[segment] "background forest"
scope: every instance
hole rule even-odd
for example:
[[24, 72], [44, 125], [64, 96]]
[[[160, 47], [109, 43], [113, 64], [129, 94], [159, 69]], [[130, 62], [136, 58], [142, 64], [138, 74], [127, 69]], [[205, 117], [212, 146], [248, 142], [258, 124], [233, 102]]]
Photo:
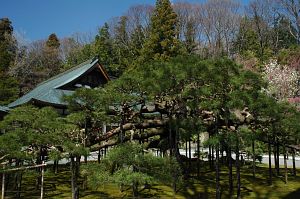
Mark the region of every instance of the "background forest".
[[[299, 66], [298, 49], [300, 29], [298, 12], [300, 6], [297, 1], [274, 0], [258, 1], [251, 1], [245, 6], [237, 1], [206, 1], [202, 3], [189, 3], [180, 1], [172, 4], [172, 8], [176, 14], [174, 30], [167, 36], [172, 37], [175, 33], [175, 40], [170, 39], [160, 46], [148, 46], [149, 40], [154, 44], [156, 39], [151, 30], [151, 19], [154, 9], [152, 5], [133, 5], [123, 16], [115, 17], [99, 28], [97, 35], [93, 36], [92, 33], [74, 33], [71, 37], [58, 39], [54, 32], [48, 39], [29, 42], [20, 34], [14, 35], [13, 24], [6, 18], [1, 20], [1, 75], [11, 79], [3, 80], [8, 82], [1, 82], [2, 88], [1, 95], [6, 97], [0, 101], [4, 104], [27, 92], [40, 82], [58, 73], [83, 62], [95, 56], [99, 57], [100, 63], [104, 65], [112, 76], [119, 77], [127, 69], [145, 60], [151, 47], [161, 51], [167, 50], [176, 41], [177, 49], [172, 49], [173, 52], [161, 57], [152, 57], [152, 59], [165, 59], [178, 55], [196, 55], [204, 59], [208, 58], [225, 56], [242, 64], [247, 68], [258, 71], [272, 59], [277, 59], [279, 64], [287, 65], [294, 69]], [[168, 24], [159, 24], [158, 19], [153, 18], [152, 27], [156, 23], [157, 29], [164, 30]]]
[[[295, 160], [299, 148], [300, 130], [299, 97], [300, 43], [300, 2], [289, 0], [251, 0], [246, 6], [235, 0], [210, 0], [198, 3], [191, 3], [180, 1], [173, 3], [167, 0], [157, 0], [156, 5], [134, 5], [122, 16], [114, 17], [98, 29], [97, 35], [78, 33], [66, 38], [58, 38], [54, 32], [45, 40], [28, 42], [18, 34], [14, 34], [13, 23], [7, 18], [0, 19], [0, 105], [6, 105], [29, 91], [40, 83], [89, 59], [97, 57], [113, 80], [103, 87], [92, 89], [78, 89], [75, 94], [65, 99], [69, 105], [69, 116], [62, 117], [50, 107], [38, 108], [32, 106], [16, 107], [0, 123], [1, 132], [0, 143], [1, 162], [9, 167], [42, 164], [46, 157], [54, 161], [52, 175], [59, 173], [58, 162], [64, 158], [68, 158], [70, 166], [67, 177], [71, 178], [72, 199], [86, 196], [81, 194], [90, 189], [96, 190], [106, 184], [117, 184], [121, 191], [135, 197], [161, 196], [149, 191], [148, 195], [143, 191], [153, 189], [152, 185], [163, 184], [172, 188], [174, 197], [179, 193], [187, 198], [234, 197], [258, 196], [263, 193], [248, 184], [265, 181], [258, 186], [264, 187], [271, 192], [274, 186], [278, 188], [278, 180], [287, 185], [289, 178], [293, 189], [281, 192], [287, 194], [300, 189]], [[21, 186], [27, 171], [22, 171], [11, 174], [7, 171], [9, 178], [6, 188], [16, 191], [15, 198], [21, 198], [23, 189], [30, 185]], [[90, 152], [99, 152], [98, 163], [81, 165], [80, 160], [83, 155], [85, 163]], [[35, 191], [44, 187], [42, 177], [43, 169], [38, 169], [29, 175], [36, 176]], [[203, 195], [189, 192], [197, 182], [210, 185]], [[259, 166], [257, 161], [263, 153], [269, 156], [269, 166]], [[157, 149], [162, 157], [156, 157], [145, 151], [152, 148]], [[287, 168], [287, 157], [292, 156], [294, 168]], [[279, 155], [284, 156], [284, 168], [280, 167]], [[196, 146], [193, 159], [191, 153], [191, 141]], [[201, 143], [200, 136], [207, 134], [208, 140]], [[183, 147], [187, 156], [178, 153]], [[208, 149], [207, 155], [200, 151], [204, 148]], [[108, 147], [114, 147], [106, 155]], [[275, 169], [270, 163], [273, 158]], [[268, 198], [267, 192], [262, 198]], [[286, 197], [279, 194], [278, 198]]]

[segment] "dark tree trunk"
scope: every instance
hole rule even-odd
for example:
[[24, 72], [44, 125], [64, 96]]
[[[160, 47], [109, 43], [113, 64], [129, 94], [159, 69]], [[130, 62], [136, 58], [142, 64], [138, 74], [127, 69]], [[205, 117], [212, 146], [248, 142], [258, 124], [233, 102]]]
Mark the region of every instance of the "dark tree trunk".
[[[188, 160], [188, 141], [186, 138], [185, 144], [186, 144], [185, 149], [186, 151], [185, 150], [186, 156], [186, 160]], [[189, 165], [189, 161], [186, 161], [186, 170], [188, 173]]]
[[277, 143], [277, 159], [276, 157], [277, 161], [278, 174], [279, 176], [280, 167], [279, 162], [280, 148], [279, 143]]
[[134, 198], [138, 198], [139, 194], [138, 189], [138, 183], [137, 182], [133, 182], [132, 187], [133, 194]]
[[191, 140], [189, 136], [189, 142], [188, 140], [189, 146], [189, 160], [188, 158], [189, 162], [189, 174], [191, 171], [191, 160], [192, 156], [191, 151]]
[[[19, 172], [15, 172], [14, 175], [13, 190], [17, 190], [19, 177]], [[15, 166], [18, 167], [20, 166], [20, 160], [18, 159], [16, 159]]]
[[98, 163], [100, 163], [101, 157], [101, 149], [99, 149], [98, 152]]
[[[210, 170], [214, 169], [213, 168], [212, 163], [213, 160], [212, 159], [212, 147], [213, 146], [209, 145], [209, 149], [208, 158]], [[209, 132], [208, 131], [209, 139], [211, 138], [211, 133]]]
[[220, 181], [220, 175], [219, 160], [219, 148], [220, 147], [216, 146], [216, 161], [215, 165], [216, 171], [216, 199], [221, 199]]
[[[43, 199], [44, 197], [44, 175], [45, 167], [41, 167], [41, 186], [40, 195], [40, 199]], [[44, 161], [42, 161], [42, 164], [44, 164]]]
[[172, 120], [170, 119], [172, 119], [169, 115], [169, 122], [168, 129], [169, 133], [168, 131], [169, 135], [169, 141], [170, 155], [172, 158], [173, 154], [173, 148], [174, 150], [173, 141], [172, 131], [171, 122]]
[[78, 155], [76, 158], [73, 156], [71, 156], [71, 179], [72, 195], [72, 199], [79, 199], [79, 188], [78, 184], [79, 170], [79, 166], [80, 158]]
[[124, 137], [124, 127], [123, 129], [124, 121], [125, 120], [122, 112], [122, 117], [120, 123], [120, 135], [119, 133], [120, 138], [120, 142], [123, 143], [124, 139], [123, 141]]
[[17, 187], [16, 192], [17, 190], [16, 194], [16, 198], [19, 199], [21, 198], [21, 194], [22, 180], [22, 175], [23, 177], [22, 172], [19, 172], [18, 175], [17, 183]]
[[198, 132], [197, 137], [197, 155], [198, 153], [197, 158], [197, 177], [199, 180], [200, 174], [200, 136]]
[[213, 145], [212, 147], [212, 163], [211, 161], [212, 164], [211, 166], [213, 169], [215, 161], [215, 155], [214, 157], [215, 150]]
[[185, 151], [187, 159], [188, 157], [188, 141], [186, 139], [185, 144], [185, 150], [187, 151]]
[[275, 141], [273, 149], [274, 149], [274, 163], [275, 167], [276, 175], [279, 176], [279, 170], [277, 168], [278, 164], [277, 163], [278, 159], [277, 161], [277, 152], [280, 152], [278, 151], [277, 150], [276, 140], [274, 138]]
[[233, 193], [233, 181], [232, 166], [232, 161], [231, 148], [229, 145], [227, 155], [228, 160], [228, 164], [229, 174], [228, 172], [229, 176], [228, 174], [229, 180], [229, 192], [231, 196]]
[[295, 149], [292, 149], [292, 154], [293, 168], [293, 175], [296, 176], [296, 171], [295, 158]]
[[269, 139], [268, 144], [268, 148], [269, 162], [269, 185], [272, 185], [272, 172], [271, 157], [271, 144]]
[[[173, 132], [172, 141], [171, 139], [173, 148], [172, 151], [173, 149], [173, 154], [175, 157], [181, 168], [184, 168], [184, 165], [180, 156], [179, 148], [178, 145], [179, 137], [180, 137], [178, 129], [178, 125], [176, 123], [175, 130], [171, 132]], [[177, 185], [178, 173], [175, 172], [171, 174], [173, 177], [173, 183], [172, 187], [175, 194], [177, 190]]]
[[[3, 171], [2, 176], [2, 180], [1, 193], [1, 199], [4, 199], [5, 197], [5, 180], [6, 182], [5, 177], [6, 175]], [[3, 165], [3, 170], [5, 169], [5, 165]]]
[[209, 149], [208, 158], [210, 169], [212, 168], [212, 161], [211, 156], [212, 158], [211, 153], [211, 147], [209, 144]]
[[[41, 185], [41, 168], [39, 167], [37, 168], [36, 169], [37, 173], [38, 171], [38, 176], [36, 180], [36, 189], [39, 190]], [[41, 145], [39, 148], [39, 154], [36, 161], [38, 163], [36, 164], [41, 164], [43, 160], [44, 156], [43, 155], [43, 148]]]
[[288, 176], [287, 161], [287, 153], [285, 145], [283, 146], [284, 160], [285, 174], [285, 184], [289, 183], [288, 182]]
[[[87, 176], [88, 175], [84, 175], [83, 179], [82, 188], [83, 190], [87, 190], [88, 188], [87, 183], [88, 183], [87, 179], [88, 181]], [[87, 164], [88, 163], [87, 160], [87, 155], [85, 155], [84, 158], [84, 163]], [[79, 163], [80, 165], [80, 160]]]
[[256, 162], [255, 147], [255, 140], [252, 140], [252, 149], [253, 163], [252, 162], [253, 172], [252, 170], [253, 174], [254, 179], [255, 178], [256, 170]]
[[53, 167], [53, 171], [56, 175], [58, 172], [58, 170], [59, 160], [54, 160]]
[[[5, 191], [6, 191], [10, 188], [9, 184], [12, 176], [12, 174], [6, 173], [5, 178], [5, 183], [4, 188], [5, 186]], [[12, 159], [10, 159], [9, 162], [8, 167], [11, 167], [12, 165]]]
[[236, 167], [237, 183], [237, 199], [240, 199], [241, 197], [241, 188], [240, 173], [240, 166], [239, 155], [240, 157], [239, 148], [239, 143], [238, 139], [239, 139], [237, 136], [236, 151]]
[[224, 150], [221, 146], [221, 159], [222, 159], [221, 163], [224, 164], [225, 164], [224, 159]]
[[277, 175], [280, 175], [280, 163], [279, 159], [280, 151], [280, 146], [277, 140], [276, 146], [277, 150], [276, 148], [277, 154], [276, 152], [277, 158], [276, 157], [277, 160]]

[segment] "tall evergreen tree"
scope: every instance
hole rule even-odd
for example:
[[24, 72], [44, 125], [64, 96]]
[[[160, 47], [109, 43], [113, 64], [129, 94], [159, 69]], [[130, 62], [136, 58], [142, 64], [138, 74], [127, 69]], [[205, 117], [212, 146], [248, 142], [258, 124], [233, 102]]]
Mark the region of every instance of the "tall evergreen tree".
[[1, 72], [6, 71], [7, 71], [11, 63], [13, 62], [15, 54], [15, 46], [13, 36], [13, 28], [11, 22], [8, 18], [4, 18], [0, 19], [0, 68]]
[[53, 34], [50, 34], [47, 41], [46, 42], [44, 50], [43, 62], [44, 62], [42, 67], [44, 67], [44, 71], [46, 76], [45, 78], [48, 78], [55, 75], [59, 73], [62, 67], [62, 60], [60, 56], [60, 43], [55, 33], [51, 33]]
[[50, 34], [46, 43], [47, 47], [51, 48], [55, 48], [56, 49], [60, 47], [60, 43], [58, 38], [57, 37], [55, 33], [51, 33], [53, 34]]
[[142, 49], [145, 42], [145, 34], [141, 25], [138, 25], [136, 29], [135, 29], [131, 35], [130, 42], [131, 42], [130, 46], [131, 50], [131, 54], [135, 57], [139, 57], [141, 54], [141, 49]]
[[126, 68], [131, 64], [132, 60], [130, 51], [129, 40], [129, 36], [127, 28], [128, 20], [129, 19], [125, 16], [121, 16], [119, 21], [116, 27], [115, 28], [114, 49], [115, 52], [114, 55], [116, 58], [116, 68], [118, 69], [117, 76], [121, 75]]
[[114, 57], [113, 52], [113, 45], [111, 37], [109, 31], [109, 27], [107, 23], [106, 23], [99, 29], [99, 33], [96, 35], [95, 40], [95, 53], [98, 57], [99, 58], [99, 62], [105, 66], [110, 74], [115, 74], [116, 72], [113, 67], [112, 65]]
[[188, 54], [192, 54], [195, 53], [195, 50], [197, 46], [196, 39], [196, 32], [194, 24], [192, 20], [188, 21], [186, 26], [186, 30], [184, 34], [185, 38], [185, 43], [184, 41], [185, 48]]
[[178, 23], [176, 14], [173, 10], [171, 4], [169, 0], [157, 0], [155, 9], [151, 19], [150, 35], [146, 42], [142, 52], [142, 57], [146, 60], [152, 60], [150, 59], [159, 60], [166, 60], [170, 58], [170, 57], [174, 57], [180, 54], [180, 42], [177, 36], [178, 36], [177, 23]]
[[4, 18], [0, 19], [0, 87], [0, 104], [6, 104], [10, 102], [17, 97], [17, 87], [16, 80], [8, 75], [8, 71], [10, 67], [14, 61], [14, 59], [16, 51], [16, 44], [13, 35], [13, 28], [11, 22], [8, 18]]

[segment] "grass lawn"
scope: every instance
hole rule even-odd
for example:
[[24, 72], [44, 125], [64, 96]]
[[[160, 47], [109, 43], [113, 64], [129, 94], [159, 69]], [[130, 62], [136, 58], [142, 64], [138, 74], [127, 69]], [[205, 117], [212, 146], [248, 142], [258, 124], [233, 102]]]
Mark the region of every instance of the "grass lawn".
[[[289, 176], [289, 181], [286, 185], [283, 180], [283, 176], [273, 177], [273, 185], [269, 186], [267, 181], [268, 173], [268, 168], [264, 165], [259, 165], [256, 170], [257, 170], [256, 178], [252, 178], [252, 170], [246, 166], [243, 167], [241, 171], [242, 193], [242, 198], [275, 199], [300, 199], [300, 177]], [[215, 172], [208, 169], [207, 165], [202, 165], [200, 179], [193, 178], [175, 194], [172, 190], [171, 187], [159, 185], [154, 185], [150, 190], [146, 189], [141, 192], [141, 198], [169, 198], [188, 199], [215, 198]], [[45, 172], [45, 198], [50, 199], [67, 199], [71, 198], [71, 192], [70, 173], [66, 167], [61, 167], [58, 174], [54, 174], [49, 170]], [[88, 189], [85, 191], [81, 190], [80, 193], [82, 199], [95, 199], [102, 198], [106, 199], [121, 198], [131, 198], [131, 189], [121, 192], [118, 186], [113, 184], [105, 184], [96, 190]], [[35, 189], [36, 176], [31, 172], [27, 172], [23, 175], [21, 199], [30, 199], [39, 198], [40, 192]], [[226, 167], [221, 167], [221, 184], [222, 198], [229, 198], [228, 191], [228, 176]], [[15, 198], [13, 192], [7, 192], [5, 199], [6, 198]], [[300, 170], [297, 171], [300, 176]], [[235, 170], [233, 176], [235, 179]], [[234, 185], [236, 185], [236, 181], [234, 181]], [[281, 172], [283, 175], [283, 170]]]

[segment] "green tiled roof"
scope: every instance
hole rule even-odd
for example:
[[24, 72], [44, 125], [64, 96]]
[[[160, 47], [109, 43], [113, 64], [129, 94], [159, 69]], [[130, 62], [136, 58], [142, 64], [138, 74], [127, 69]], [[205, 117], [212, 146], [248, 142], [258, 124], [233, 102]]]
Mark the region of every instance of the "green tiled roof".
[[0, 112], [8, 112], [9, 110], [9, 108], [4, 106], [0, 106]]
[[15, 101], [9, 104], [8, 107], [11, 108], [27, 103], [31, 101], [38, 101], [51, 104], [62, 105], [67, 105], [61, 100], [64, 95], [70, 95], [74, 92], [73, 91], [65, 90], [59, 88], [75, 80], [84, 74], [92, 70], [98, 61], [98, 59], [91, 59], [56, 76], [45, 81], [41, 83], [35, 88]]

